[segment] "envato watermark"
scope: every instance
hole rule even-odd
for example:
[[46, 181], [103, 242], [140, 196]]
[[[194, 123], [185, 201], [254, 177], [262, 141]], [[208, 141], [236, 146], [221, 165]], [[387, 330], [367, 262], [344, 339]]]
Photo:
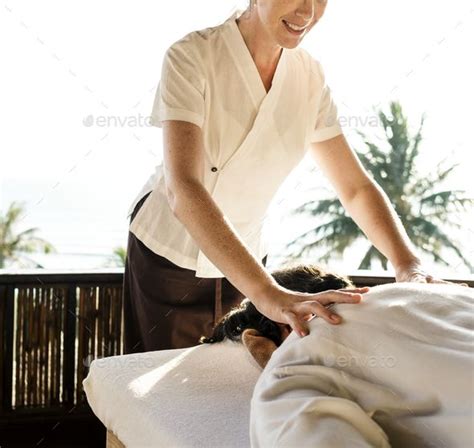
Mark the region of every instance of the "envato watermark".
[[95, 357], [91, 354], [90, 354], [82, 360], [85, 367], [90, 367], [93, 361], [96, 368], [110, 367], [117, 368], [125, 367], [130, 368], [144, 368], [142, 367], [150, 368], [155, 365], [151, 357], [142, 355], [137, 357], [138, 356], [131, 356], [125, 355], [121, 356], [99, 357]]
[[327, 366], [334, 367], [334, 366], [342, 368], [349, 367], [367, 367], [371, 368], [375, 367], [388, 368], [392, 368], [396, 366], [397, 362], [396, 358], [393, 356], [383, 356], [377, 355], [361, 356], [357, 356], [349, 355], [351, 356], [342, 355], [336, 356], [332, 355], [325, 358], [325, 363]]
[[136, 115], [123, 116], [113, 115], [93, 115], [91, 114], [83, 118], [82, 122], [85, 127], [112, 127], [123, 128], [127, 127], [131, 128], [136, 127], [148, 127], [152, 126], [151, 121], [151, 116], [144, 116], [140, 114]]
[[[339, 115], [337, 121], [337, 122], [342, 128], [347, 127], [357, 128], [364, 127], [372, 127], [376, 128], [382, 126], [382, 123], [377, 115]], [[324, 124], [328, 127], [332, 126], [336, 123], [334, 119], [328, 118]]]

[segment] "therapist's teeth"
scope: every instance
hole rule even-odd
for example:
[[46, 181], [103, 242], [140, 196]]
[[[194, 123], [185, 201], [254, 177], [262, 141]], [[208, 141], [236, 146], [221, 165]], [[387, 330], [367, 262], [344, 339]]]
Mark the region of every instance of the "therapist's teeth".
[[300, 31], [304, 29], [305, 27], [306, 26], [300, 27], [298, 26], [290, 23], [285, 20], [283, 21], [292, 29], [296, 31]]

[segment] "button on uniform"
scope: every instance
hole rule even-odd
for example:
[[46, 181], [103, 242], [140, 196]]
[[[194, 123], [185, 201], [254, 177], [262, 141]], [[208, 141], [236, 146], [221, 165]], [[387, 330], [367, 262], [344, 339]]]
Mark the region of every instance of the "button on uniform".
[[217, 167], [213, 167], [212, 166], [211, 171], [215, 172], [219, 169]]

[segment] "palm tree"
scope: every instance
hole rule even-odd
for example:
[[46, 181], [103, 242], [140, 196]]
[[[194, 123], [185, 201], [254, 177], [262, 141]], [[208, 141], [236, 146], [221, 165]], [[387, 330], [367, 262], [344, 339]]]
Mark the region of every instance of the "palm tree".
[[33, 264], [37, 267], [41, 268], [43, 267], [26, 256], [25, 253], [29, 253], [36, 252], [41, 250], [45, 253], [55, 252], [54, 246], [42, 239], [35, 236], [38, 228], [31, 228], [16, 234], [14, 230], [19, 221], [19, 217], [24, 210], [23, 206], [14, 201], [10, 204], [9, 208], [4, 216], [0, 215], [0, 268], [4, 268], [7, 261], [26, 261]]
[[[464, 257], [458, 244], [442, 230], [443, 226], [462, 228], [453, 212], [464, 212], [474, 204], [474, 199], [466, 197], [463, 190], [440, 190], [441, 183], [451, 174], [457, 165], [443, 167], [446, 159], [438, 163], [436, 171], [426, 176], [421, 176], [416, 169], [416, 162], [422, 137], [422, 129], [425, 118], [423, 114], [419, 128], [414, 137], [409, 136], [407, 120], [399, 103], [395, 101], [390, 103], [390, 115], [385, 114], [382, 110], [378, 110], [378, 116], [382, 124], [388, 144], [386, 151], [370, 140], [362, 132], [358, 132], [367, 148], [365, 152], [356, 151], [363, 165], [387, 194], [403, 224], [412, 243], [422, 251], [430, 255], [437, 262], [448, 265], [441, 253], [442, 248], [450, 249], [473, 273], [473, 268], [469, 261]], [[326, 262], [336, 253], [340, 254], [360, 238], [366, 239], [365, 235], [347, 213], [336, 196], [318, 201], [311, 200], [296, 208], [293, 213], [310, 215], [319, 221], [327, 217], [326, 222], [306, 232], [288, 244], [287, 249], [297, 248], [289, 257], [297, 258], [317, 248], [323, 247], [328, 249], [319, 259]], [[358, 269], [370, 269], [374, 260], [379, 260], [385, 270], [387, 267], [387, 258], [371, 245], [361, 260]]]
[[126, 254], [126, 248], [118, 246], [114, 248], [113, 252], [112, 261], [116, 267], [123, 267], [125, 266]]

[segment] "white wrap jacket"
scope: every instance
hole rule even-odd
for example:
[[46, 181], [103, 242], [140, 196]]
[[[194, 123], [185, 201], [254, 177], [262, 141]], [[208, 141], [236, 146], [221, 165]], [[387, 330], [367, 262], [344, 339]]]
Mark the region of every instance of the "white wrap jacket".
[[[320, 63], [302, 48], [288, 49], [284, 47], [268, 94], [235, 20], [244, 11], [238, 10], [220, 25], [191, 32], [170, 46], [165, 54], [160, 81], [156, 92], [151, 115], [151, 124], [160, 128], [162, 120], [181, 120], [194, 123], [202, 129], [206, 155], [204, 175], [204, 185], [239, 236], [257, 259], [261, 260], [268, 252], [262, 229], [267, 209], [278, 188], [303, 157], [310, 143], [332, 138], [342, 133], [336, 109]], [[129, 216], [137, 203], [147, 192], [152, 191], [130, 226], [130, 231], [154, 252], [185, 268], [195, 270], [197, 277], [220, 277], [224, 276], [202, 252], [184, 226], [173, 214], [167, 200], [162, 163], [146, 183], [129, 208]]]

